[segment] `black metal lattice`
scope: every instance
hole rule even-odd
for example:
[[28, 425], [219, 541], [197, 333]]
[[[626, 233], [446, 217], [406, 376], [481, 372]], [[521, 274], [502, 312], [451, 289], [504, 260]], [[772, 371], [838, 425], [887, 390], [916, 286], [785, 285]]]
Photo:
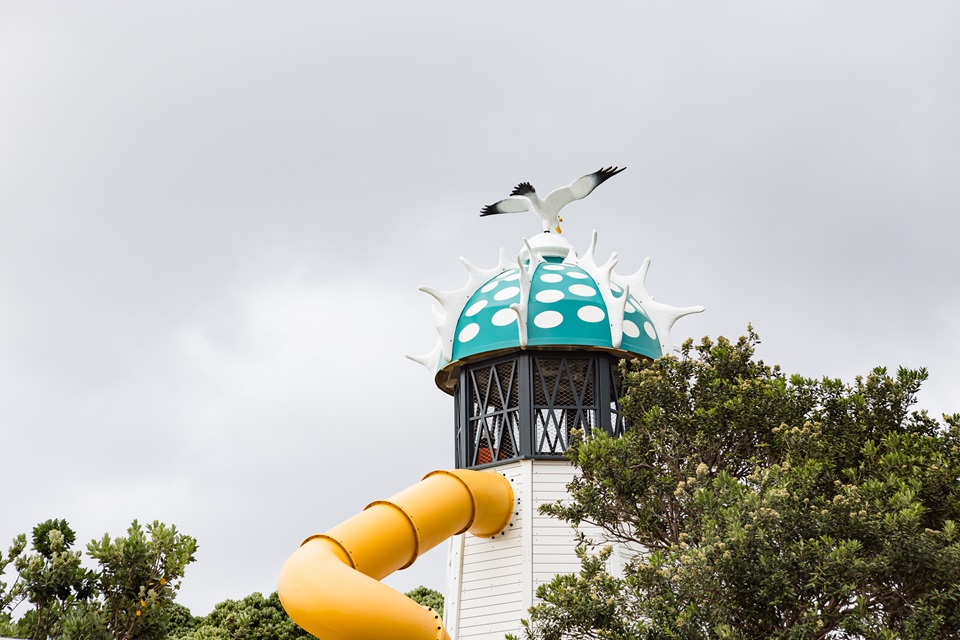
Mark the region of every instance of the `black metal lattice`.
[[516, 359], [471, 369], [468, 373], [469, 394], [471, 399], [469, 406], [469, 434], [471, 455], [468, 467], [516, 457], [519, 452], [519, 404], [518, 399], [519, 387], [518, 364]]
[[462, 369], [455, 393], [457, 467], [474, 467], [517, 458], [560, 458], [569, 447], [571, 430], [580, 429], [587, 433], [599, 428], [615, 436], [623, 435], [624, 425], [620, 410], [620, 383], [616, 359], [603, 353], [574, 354], [563, 352], [526, 352], [468, 365]]
[[628, 426], [625, 418], [622, 412], [621, 402], [622, 394], [622, 379], [618, 367], [614, 366], [611, 370], [611, 391], [609, 405], [611, 420], [611, 432], [614, 437], [621, 437], [624, 433]]
[[568, 449], [570, 432], [575, 429], [582, 429], [588, 433], [596, 426], [597, 412], [594, 373], [595, 358], [543, 358], [533, 357], [534, 413], [535, 427], [534, 450], [535, 454], [560, 455]]

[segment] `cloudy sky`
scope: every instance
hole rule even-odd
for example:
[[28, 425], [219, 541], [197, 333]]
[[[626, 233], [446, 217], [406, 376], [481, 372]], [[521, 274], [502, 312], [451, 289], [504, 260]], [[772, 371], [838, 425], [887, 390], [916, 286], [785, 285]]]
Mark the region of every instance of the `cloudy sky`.
[[[565, 211], [564, 235], [582, 252], [597, 228], [601, 258], [618, 251], [621, 273], [634, 272], [647, 255], [654, 259], [647, 286], [658, 299], [677, 306], [703, 304], [708, 312], [678, 322], [674, 338], [741, 334], [751, 321], [762, 336], [761, 357], [802, 375], [850, 378], [875, 366], [927, 366], [931, 376], [920, 402], [934, 413], [960, 411], [960, 297], [958, 293], [960, 212], [960, 5], [954, 2], [815, 1], [663, 2], [226, 2], [60, 2], [0, 0], [0, 473], [4, 495], [0, 545], [45, 518], [67, 517], [83, 540], [122, 532], [133, 518], [171, 522], [200, 540], [198, 562], [189, 569], [180, 600], [201, 614], [221, 600], [274, 589], [279, 567], [300, 542], [453, 461], [452, 402], [406, 354], [428, 352], [435, 341], [429, 300], [417, 287], [457, 288], [466, 280], [458, 256], [492, 267], [502, 245], [514, 254], [540, 224], [531, 214], [479, 219], [478, 210], [526, 179], [545, 192], [607, 164], [629, 169]], [[388, 581], [399, 589], [443, 585], [444, 553], [438, 549]]]

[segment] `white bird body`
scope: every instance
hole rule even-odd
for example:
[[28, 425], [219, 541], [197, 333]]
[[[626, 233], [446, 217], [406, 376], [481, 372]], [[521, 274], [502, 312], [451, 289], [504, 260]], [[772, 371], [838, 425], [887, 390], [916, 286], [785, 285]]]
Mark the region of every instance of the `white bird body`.
[[548, 194], [544, 200], [540, 198], [530, 183], [522, 182], [511, 192], [511, 196], [483, 208], [480, 216], [528, 211], [532, 211], [541, 219], [544, 232], [548, 233], [555, 229], [558, 233], [562, 233], [559, 225], [562, 220], [559, 215], [560, 210], [569, 203], [586, 197], [598, 186], [611, 177], [624, 170], [626, 168], [608, 167], [578, 178], [569, 185], [556, 189]]

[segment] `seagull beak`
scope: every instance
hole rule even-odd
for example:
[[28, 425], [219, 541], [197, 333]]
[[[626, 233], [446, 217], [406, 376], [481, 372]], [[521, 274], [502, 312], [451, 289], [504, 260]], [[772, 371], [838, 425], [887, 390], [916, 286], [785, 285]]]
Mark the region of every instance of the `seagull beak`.
[[562, 232], [559, 226], [558, 226], [554, 229], [556, 230], [558, 234], [562, 234]]

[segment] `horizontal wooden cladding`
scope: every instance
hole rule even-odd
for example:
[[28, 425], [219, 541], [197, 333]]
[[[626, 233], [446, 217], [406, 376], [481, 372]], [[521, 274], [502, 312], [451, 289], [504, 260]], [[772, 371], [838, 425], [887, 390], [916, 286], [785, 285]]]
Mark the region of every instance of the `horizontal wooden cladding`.
[[572, 553], [554, 552], [534, 553], [533, 562], [535, 571], [544, 571], [555, 568], [558, 571], [567, 572], [579, 570], [581, 565], [578, 558]]
[[521, 572], [521, 557], [519, 553], [515, 556], [510, 558], [500, 558], [493, 560], [472, 564], [468, 567], [465, 567], [465, 574], [468, 568], [471, 574], [482, 572], [486, 570], [491, 570], [498, 571], [504, 574], [512, 574]]
[[522, 578], [519, 572], [512, 574], [502, 574], [481, 579], [472, 580], [468, 582], [464, 582], [461, 587], [461, 592], [464, 598], [472, 597], [476, 594], [481, 594], [490, 589], [499, 590], [507, 592], [519, 591], [522, 583]]
[[520, 627], [520, 619], [527, 616], [526, 612], [521, 611], [519, 607], [515, 610], [505, 610], [501, 607], [485, 607], [471, 610], [467, 616], [461, 613], [460, 622], [460, 638], [464, 637], [465, 631], [469, 628], [479, 628], [486, 632], [493, 631], [497, 624], [506, 625], [506, 631]]
[[560, 539], [567, 540], [577, 540], [576, 531], [566, 523], [561, 523], [565, 526], [543, 526], [535, 528], [532, 535], [535, 544], [540, 540], [547, 543], [555, 542]]
[[516, 544], [504, 545], [498, 548], [478, 549], [471, 549], [469, 554], [465, 555], [464, 562], [465, 567], [478, 562], [483, 562], [500, 557], [507, 558], [518, 556], [521, 554], [522, 546], [519, 542]]
[[579, 566], [579, 560], [576, 556], [574, 547], [569, 544], [545, 544], [543, 545], [535, 546], [532, 553], [532, 558], [534, 563], [542, 562], [541, 559], [547, 557], [558, 557], [569, 558], [571, 562], [576, 562]]
[[472, 615], [465, 612], [481, 609], [486, 610], [495, 607], [501, 610], [519, 608], [521, 599], [519, 597], [519, 585], [515, 590], [504, 592], [500, 592], [493, 590], [488, 594], [476, 593], [472, 593], [470, 599], [465, 599], [461, 606], [461, 617], [468, 615]]
[[533, 468], [534, 476], [541, 474], [565, 474], [571, 476], [576, 472], [569, 460], [539, 460], [534, 463]]
[[519, 580], [522, 574], [522, 566], [519, 561], [514, 564], [509, 566], [499, 565], [493, 566], [483, 569], [477, 569], [473, 570], [462, 578], [461, 582], [463, 590], [468, 590], [475, 584], [479, 585], [490, 580], [504, 580], [504, 583]]
[[540, 528], [551, 528], [571, 530], [572, 532], [572, 527], [570, 523], [550, 516], [536, 514], [530, 519], [535, 531]]
[[498, 558], [510, 558], [521, 555], [522, 546], [519, 542], [515, 544], [504, 545], [498, 548], [478, 549], [472, 549], [464, 554], [463, 564], [464, 568], [469, 567], [478, 562], [484, 562]]

